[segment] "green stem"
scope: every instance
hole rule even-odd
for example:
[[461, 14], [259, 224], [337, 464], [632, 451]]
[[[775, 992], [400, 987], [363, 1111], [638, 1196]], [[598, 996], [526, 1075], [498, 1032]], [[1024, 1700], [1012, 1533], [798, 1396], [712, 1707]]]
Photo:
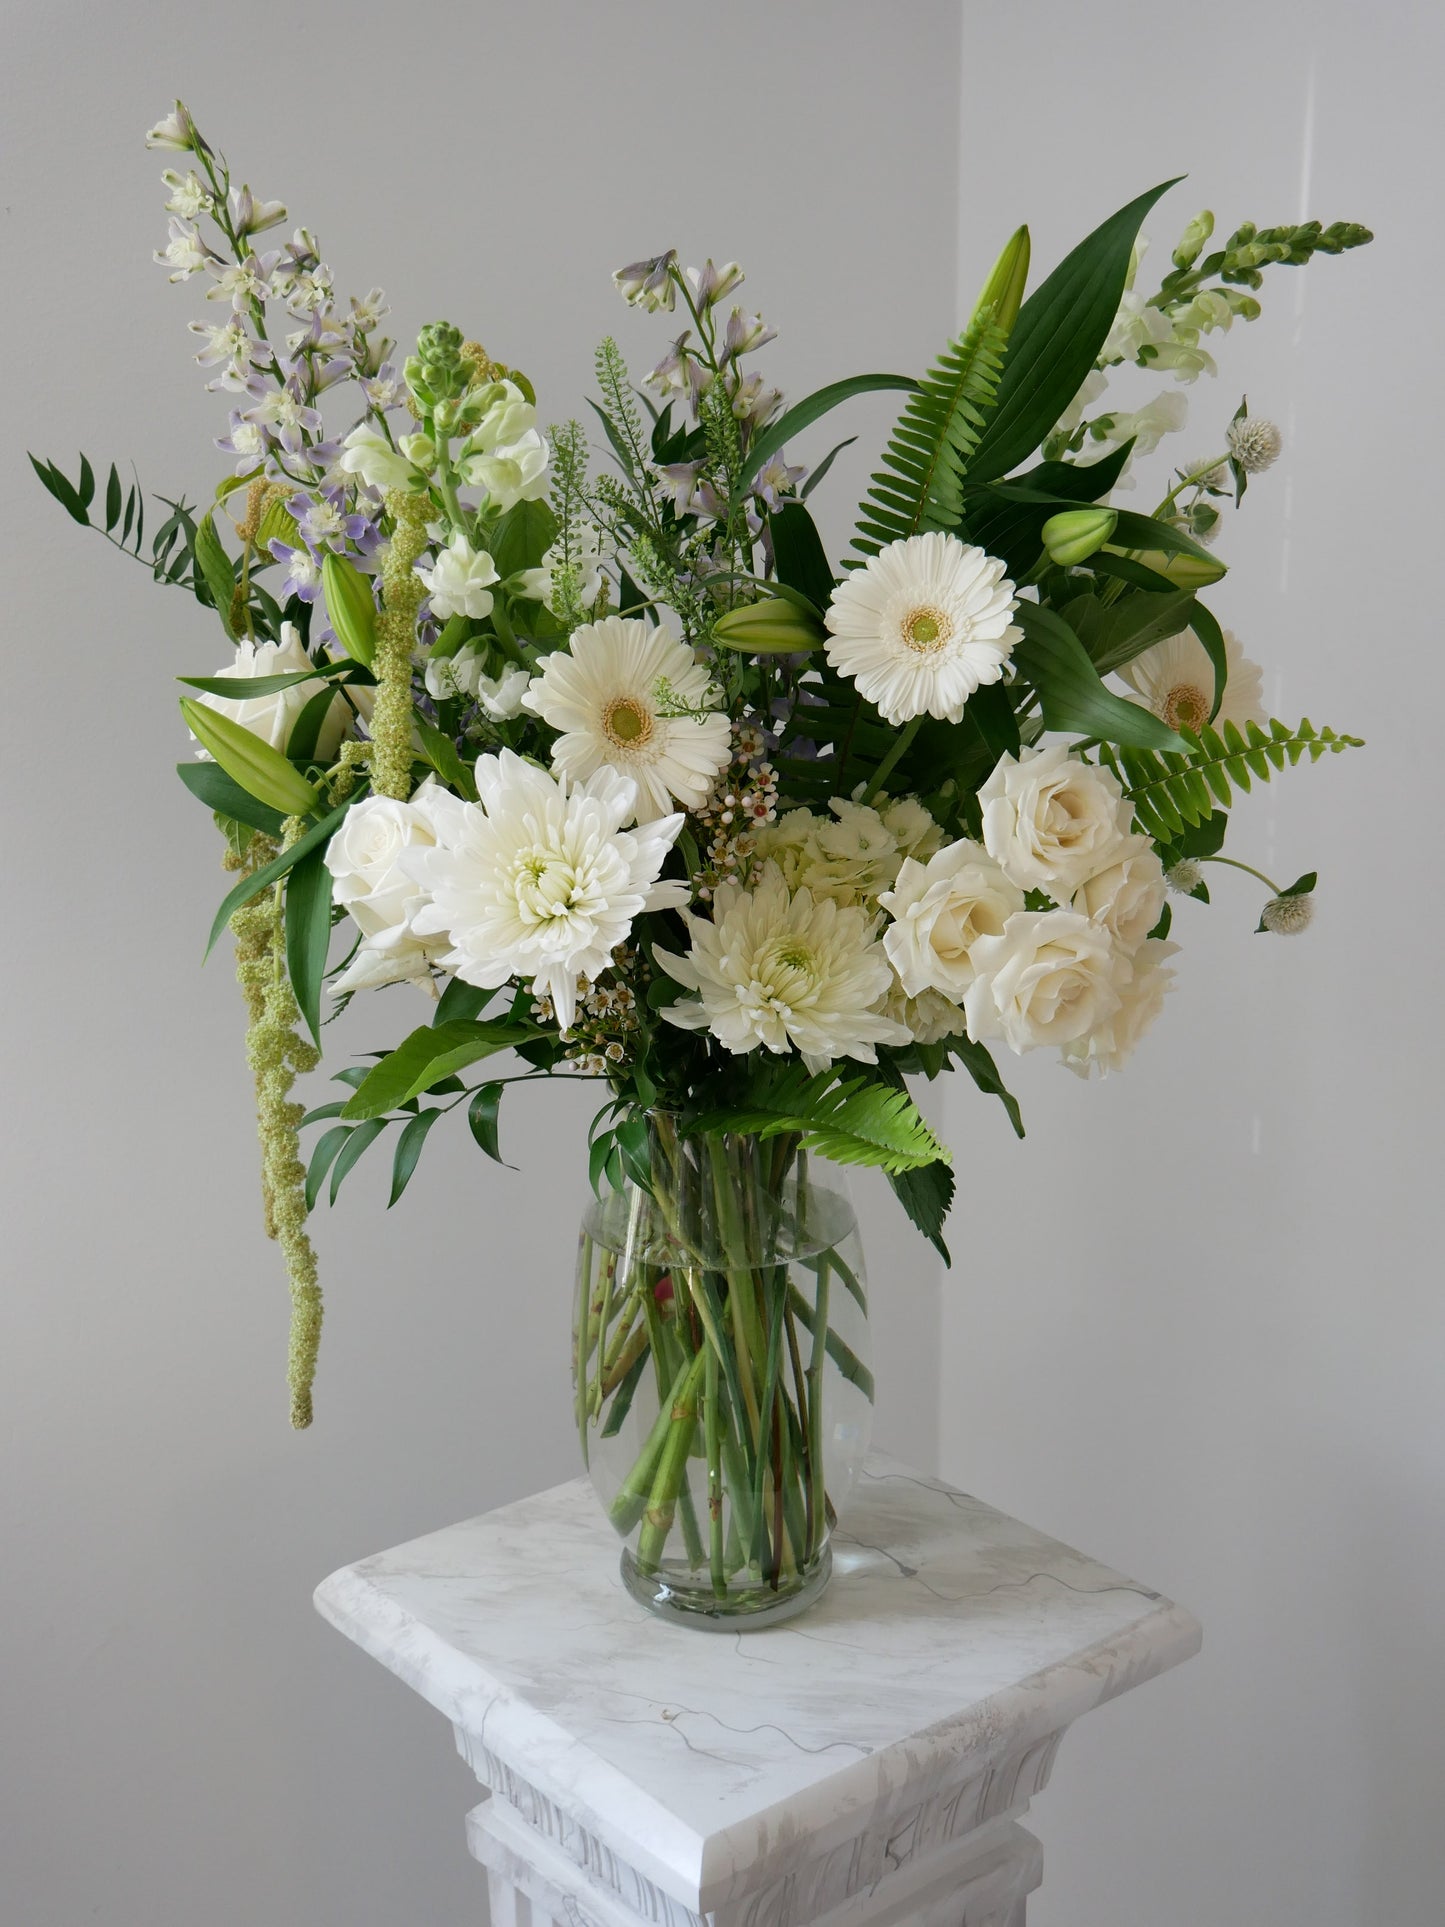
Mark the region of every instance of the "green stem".
[[[647, 1510], [659, 1502], [667, 1484], [662, 1479], [662, 1463], [671, 1447], [674, 1478], [684, 1465], [696, 1419], [696, 1383], [704, 1360], [701, 1353], [686, 1362], [664, 1401], [642, 1450], [609, 1508], [613, 1524], [626, 1536]], [[676, 1439], [681, 1433], [683, 1450], [681, 1461], [676, 1458]]]
[[1241, 861], [1223, 856], [1217, 855], [1195, 859], [1200, 862], [1209, 862], [1227, 865], [1247, 873], [1266, 885], [1274, 896], [1281, 894], [1281, 888], [1267, 877], [1264, 873]]
[[678, 1492], [683, 1480], [698, 1418], [697, 1386], [702, 1373], [706, 1351], [700, 1351], [690, 1359], [679, 1376], [671, 1397], [659, 1415], [662, 1430], [657, 1452], [655, 1473], [641, 1513], [642, 1524], [637, 1553], [638, 1564], [644, 1572], [655, 1572], [673, 1522]]
[[1228, 451], [1214, 459], [1199, 466], [1189, 474], [1182, 477], [1175, 487], [1165, 496], [1150, 518], [1157, 520], [1172, 507], [1179, 495], [1192, 486], [1197, 486], [1209, 475], [1229, 461]]
[[808, 1405], [807, 1409], [808, 1443], [806, 1474], [809, 1490], [811, 1516], [816, 1524], [825, 1517], [826, 1495], [823, 1452], [823, 1375], [827, 1352], [829, 1297], [828, 1269], [825, 1262], [818, 1268], [813, 1341], [808, 1369]]
[[[826, 1351], [844, 1378], [855, 1385], [871, 1403], [874, 1399], [875, 1391], [873, 1376], [835, 1331], [828, 1329], [826, 1333]], [[790, 1302], [799, 1321], [810, 1334], [815, 1335], [814, 1311], [797, 1287], [790, 1287]]]
[[707, 1468], [707, 1497], [709, 1520], [709, 1565], [714, 1595], [720, 1599], [726, 1598], [727, 1585], [724, 1530], [724, 1503], [722, 1461], [719, 1358], [711, 1342], [706, 1342], [704, 1376], [704, 1427]]
[[921, 727], [923, 716], [919, 715], [908, 721], [896, 737], [891, 747], [869, 781], [860, 800], [864, 805], [868, 804], [881, 788], [911, 744]]

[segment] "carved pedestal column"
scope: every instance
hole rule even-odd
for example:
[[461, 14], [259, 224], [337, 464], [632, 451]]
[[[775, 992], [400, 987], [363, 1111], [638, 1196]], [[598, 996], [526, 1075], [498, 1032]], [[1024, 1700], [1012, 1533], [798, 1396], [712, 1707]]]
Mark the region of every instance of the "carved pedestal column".
[[320, 1612], [451, 1719], [460, 1751], [491, 1795], [468, 1818], [470, 1849], [487, 1870], [494, 1927], [805, 1927], [1023, 1927], [1027, 1897], [1042, 1877], [1040, 1845], [1018, 1822], [1048, 1780], [1062, 1734], [1079, 1715], [1191, 1656], [1200, 1629], [1184, 1609], [951, 1488], [876, 1457], [835, 1539], [834, 1583], [813, 1611], [776, 1629], [718, 1635], [649, 1620], [621, 1589], [616, 1539], [581, 1480], [342, 1569], [317, 1590]]

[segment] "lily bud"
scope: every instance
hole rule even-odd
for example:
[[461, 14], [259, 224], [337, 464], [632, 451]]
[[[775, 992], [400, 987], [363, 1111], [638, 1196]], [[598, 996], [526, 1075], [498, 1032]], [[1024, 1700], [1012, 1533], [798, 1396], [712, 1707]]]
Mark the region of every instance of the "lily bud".
[[1227, 565], [1216, 557], [1189, 552], [1167, 554], [1161, 551], [1113, 551], [1131, 554], [1132, 559], [1182, 589], [1195, 590], [1206, 587], [1222, 578], [1227, 572]]
[[1172, 256], [1173, 265], [1180, 269], [1187, 269], [1193, 265], [1214, 230], [1214, 217], [1211, 211], [1205, 209], [1188, 223]]
[[1030, 264], [1031, 246], [1029, 229], [1025, 225], [1016, 231], [1000, 255], [978, 300], [973, 319], [977, 320], [991, 308], [993, 323], [1006, 334], [1012, 331], [1022, 304]]
[[334, 551], [328, 551], [322, 562], [322, 580], [327, 612], [336, 635], [347, 655], [367, 668], [373, 664], [375, 649], [376, 612], [371, 581], [346, 558]]
[[1118, 520], [1117, 512], [1107, 508], [1091, 506], [1055, 514], [1043, 525], [1042, 536], [1044, 547], [1051, 561], [1057, 565], [1066, 567], [1081, 563], [1103, 546], [1113, 534]]
[[719, 616], [713, 626], [713, 638], [724, 646], [744, 654], [798, 654], [812, 651], [827, 633], [818, 618], [798, 605], [782, 598], [767, 598], [758, 602], [732, 609]]

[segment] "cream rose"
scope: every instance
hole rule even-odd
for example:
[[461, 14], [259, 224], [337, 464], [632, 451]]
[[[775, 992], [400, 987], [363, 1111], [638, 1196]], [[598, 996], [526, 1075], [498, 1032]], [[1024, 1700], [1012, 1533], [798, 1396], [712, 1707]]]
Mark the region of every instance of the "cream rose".
[[1126, 951], [1135, 951], [1158, 922], [1168, 892], [1162, 864], [1150, 841], [1142, 836], [1131, 836], [1118, 860], [1083, 883], [1073, 897], [1071, 907], [1110, 932]]
[[421, 939], [411, 927], [415, 914], [430, 902], [429, 892], [402, 869], [403, 855], [418, 848], [436, 847], [437, 839], [434, 809], [437, 788], [429, 780], [407, 801], [375, 796], [362, 799], [350, 810], [328, 847], [325, 862], [333, 877], [333, 900], [346, 909], [363, 936], [351, 965], [337, 978], [334, 988], [339, 993], [408, 980], [431, 983], [431, 960], [448, 947], [446, 938]]
[[1166, 961], [1178, 952], [1179, 945], [1157, 939], [1147, 941], [1133, 959], [1132, 976], [1123, 991], [1119, 1008], [1096, 1029], [1063, 1045], [1062, 1061], [1079, 1076], [1087, 1078], [1096, 1071], [1101, 1077], [1119, 1069], [1158, 1017], [1176, 976]]
[[[284, 753], [296, 720], [309, 701], [326, 687], [320, 678], [314, 677], [270, 695], [233, 699], [201, 693], [195, 700], [238, 722], [280, 752]], [[314, 666], [293, 623], [283, 623], [280, 643], [241, 639], [233, 662], [215, 673], [218, 678], [244, 680], [313, 670]], [[318, 761], [328, 762], [334, 756], [350, 715], [345, 698], [338, 693], [329, 708], [317, 739], [315, 754]], [[211, 761], [207, 752], [198, 748], [197, 757]]]
[[957, 1003], [935, 990], [926, 990], [917, 996], [908, 996], [895, 975], [894, 983], [880, 1007], [883, 1015], [904, 1027], [918, 1044], [928, 1045], [962, 1033], [965, 1027], [963, 1011]]
[[1098, 1029], [1119, 1009], [1130, 974], [1130, 962], [1104, 929], [1073, 910], [1021, 911], [1010, 917], [1001, 935], [979, 937], [970, 955], [976, 974], [963, 999], [968, 1034], [975, 1042], [999, 1037], [1017, 1054], [1046, 1044], [1065, 1045]]
[[980, 937], [1001, 935], [1010, 917], [1024, 908], [1024, 895], [985, 850], [969, 839], [962, 839], [935, 853], [925, 865], [909, 858], [901, 865], [894, 888], [878, 898], [892, 918], [884, 933], [884, 948], [906, 994], [914, 998], [931, 989], [955, 1000], [961, 998], [976, 974], [969, 954]]
[[1066, 900], [1090, 877], [1119, 859], [1129, 832], [1133, 813], [1112, 773], [1070, 757], [1066, 744], [1053, 744], [1046, 748], [1022, 749], [1018, 758], [1006, 754], [978, 793], [983, 810], [983, 842], [988, 852], [1021, 889], [1042, 889], [1061, 902]]

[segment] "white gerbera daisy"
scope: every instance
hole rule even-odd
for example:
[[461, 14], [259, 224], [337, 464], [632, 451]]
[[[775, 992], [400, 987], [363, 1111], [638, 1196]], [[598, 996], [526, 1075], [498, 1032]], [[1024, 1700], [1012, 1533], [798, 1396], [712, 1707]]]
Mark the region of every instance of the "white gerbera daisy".
[[[1143, 698], [1147, 707], [1170, 727], [1197, 730], [1209, 721], [1214, 691], [1214, 669], [1210, 657], [1192, 629], [1186, 629], [1143, 652], [1120, 671], [1122, 678]], [[1250, 721], [1263, 724], [1267, 719], [1262, 699], [1262, 672], [1259, 666], [1245, 657], [1237, 637], [1231, 631], [1223, 631], [1226, 656], [1226, 685], [1215, 724], [1229, 721], [1241, 726]]]
[[576, 629], [567, 648], [547, 656], [525, 699], [525, 706], [561, 734], [551, 753], [555, 770], [580, 781], [607, 765], [633, 779], [637, 790], [636, 818], [643, 823], [667, 815], [674, 799], [693, 809], [700, 807], [732, 755], [728, 715], [712, 707], [714, 697], [708, 668], [697, 663], [690, 648], [664, 630], [638, 620], [610, 617]]
[[444, 933], [454, 948], [438, 961], [469, 983], [492, 989], [514, 977], [531, 980], [535, 991], [550, 998], [564, 1033], [574, 1022], [578, 976], [597, 977], [642, 911], [680, 907], [690, 894], [686, 883], [657, 881], [663, 861], [684, 821], [680, 813], [627, 832], [621, 826], [634, 815], [636, 785], [611, 769], [601, 769], [579, 786], [553, 777], [507, 750], [479, 759], [475, 771], [480, 803], [474, 806], [438, 789], [431, 808], [436, 847], [405, 852], [401, 865], [430, 893], [431, 903], [416, 913], [411, 926], [418, 937]]
[[997, 682], [1021, 630], [1008, 621], [1017, 603], [1003, 563], [947, 534], [933, 532], [892, 543], [846, 577], [834, 592], [826, 619], [830, 635], [826, 652], [831, 666], [854, 679], [860, 692], [895, 726], [924, 714], [957, 723], [969, 696], [982, 684]]
[[894, 975], [876, 935], [873, 920], [863, 909], [815, 899], [807, 888], [790, 894], [781, 872], [771, 863], [763, 865], [753, 890], [725, 883], [716, 890], [712, 922], [684, 912], [693, 943], [685, 959], [654, 948], [654, 960], [699, 997], [665, 1008], [665, 1018], [683, 1028], [708, 1029], [727, 1050], [741, 1055], [760, 1045], [777, 1054], [796, 1048], [813, 1071], [843, 1056], [875, 1063], [877, 1044], [908, 1044], [911, 1033], [879, 1008], [894, 985]]

